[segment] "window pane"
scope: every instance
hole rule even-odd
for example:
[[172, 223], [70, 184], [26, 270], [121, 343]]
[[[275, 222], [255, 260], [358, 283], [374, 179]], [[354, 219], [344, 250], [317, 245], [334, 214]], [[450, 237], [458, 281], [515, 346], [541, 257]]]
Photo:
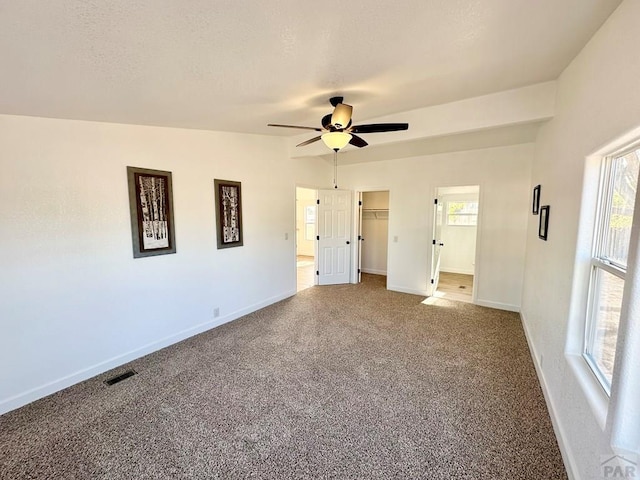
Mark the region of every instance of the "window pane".
[[448, 202], [448, 215], [466, 214], [470, 214], [477, 215], [478, 211], [478, 202], [472, 201], [455, 201], [451, 202]]
[[610, 386], [612, 376], [618, 330], [624, 285], [624, 280], [599, 268], [596, 268], [595, 286], [593, 311], [594, 319], [591, 344], [587, 353], [591, 358], [602, 375]]
[[457, 226], [473, 226], [477, 225], [478, 203], [477, 201], [451, 201], [447, 203], [447, 224]]
[[633, 215], [640, 161], [637, 150], [620, 157], [614, 158], [612, 162], [612, 188], [608, 216], [608, 223], [605, 228], [602, 249], [600, 253], [601, 257], [608, 259], [614, 263], [626, 268], [630, 239], [630, 235]]
[[447, 224], [457, 226], [473, 226], [477, 225], [477, 215], [448, 215]]

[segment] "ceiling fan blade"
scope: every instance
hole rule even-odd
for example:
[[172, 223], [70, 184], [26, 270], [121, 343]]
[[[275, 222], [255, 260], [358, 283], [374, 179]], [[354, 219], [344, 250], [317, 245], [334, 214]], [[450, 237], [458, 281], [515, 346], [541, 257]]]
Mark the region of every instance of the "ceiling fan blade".
[[380, 124], [371, 124], [359, 125], [351, 127], [349, 131], [353, 133], [367, 133], [386, 132], [406, 130], [408, 129], [408, 123], [382, 123]]
[[333, 113], [331, 117], [331, 123], [335, 128], [339, 129], [343, 129], [347, 127], [351, 119], [353, 107], [349, 105], [341, 103], [338, 103], [335, 108]]
[[275, 127], [292, 128], [309, 130], [318, 131], [322, 131], [322, 129], [315, 127], [297, 126], [293, 125], [273, 124], [269, 124], [266, 126]]
[[317, 137], [312, 138], [297, 145], [295, 146], [298, 147], [305, 146], [309, 144], [313, 143], [321, 139], [321, 136], [317, 136]]
[[365, 140], [358, 136], [352, 134], [352, 137], [349, 143], [359, 148], [361, 148], [367, 146], [368, 144]]

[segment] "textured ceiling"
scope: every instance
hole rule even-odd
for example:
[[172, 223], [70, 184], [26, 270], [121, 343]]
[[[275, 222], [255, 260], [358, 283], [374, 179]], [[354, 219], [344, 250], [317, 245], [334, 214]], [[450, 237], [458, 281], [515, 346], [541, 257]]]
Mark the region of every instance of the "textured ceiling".
[[222, 0], [0, 0], [0, 113], [206, 129], [278, 135], [296, 135], [301, 131], [265, 127], [268, 122], [318, 126], [321, 116], [332, 111], [327, 98], [340, 93], [353, 106], [355, 122], [381, 116], [555, 79], [616, 7], [621, 0], [483, 0], [327, 1], [273, 0], [268, 1]]

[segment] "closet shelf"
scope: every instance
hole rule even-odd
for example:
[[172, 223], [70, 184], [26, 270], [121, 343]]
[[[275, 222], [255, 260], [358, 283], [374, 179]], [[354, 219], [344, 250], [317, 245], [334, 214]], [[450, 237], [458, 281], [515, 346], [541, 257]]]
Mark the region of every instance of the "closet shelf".
[[388, 219], [389, 215], [389, 209], [380, 209], [362, 208], [362, 219]]

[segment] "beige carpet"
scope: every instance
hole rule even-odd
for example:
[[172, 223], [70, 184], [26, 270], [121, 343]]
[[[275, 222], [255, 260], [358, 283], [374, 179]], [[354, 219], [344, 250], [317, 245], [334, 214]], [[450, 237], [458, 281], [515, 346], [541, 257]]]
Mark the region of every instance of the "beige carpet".
[[[422, 305], [422, 297], [384, 291], [384, 277], [364, 275], [364, 284], [310, 288], [289, 299], [221, 327], [168, 348], [0, 417], [0, 479], [310, 478], [534, 479], [562, 479], [567, 478], [517, 314], [439, 299], [436, 305]], [[138, 374], [110, 387], [102, 381], [133, 367]]]

